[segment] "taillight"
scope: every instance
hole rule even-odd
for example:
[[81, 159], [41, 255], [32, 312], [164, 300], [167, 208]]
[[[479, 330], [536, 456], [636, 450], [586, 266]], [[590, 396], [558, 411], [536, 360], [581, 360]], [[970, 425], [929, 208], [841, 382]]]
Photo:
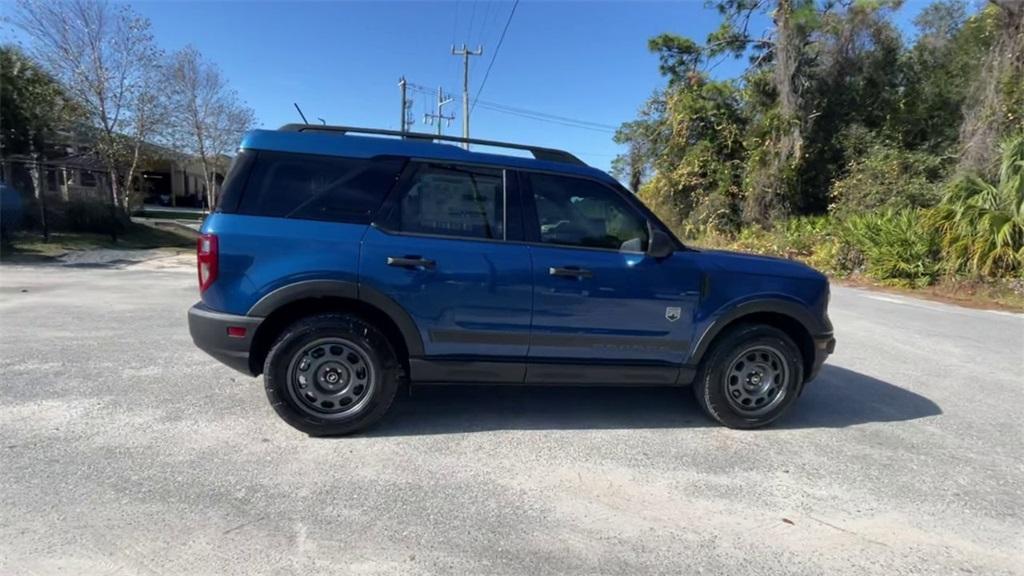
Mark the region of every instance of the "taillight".
[[197, 257], [198, 277], [200, 293], [202, 293], [216, 280], [218, 272], [218, 239], [216, 235], [210, 234], [201, 234], [198, 239], [197, 244]]

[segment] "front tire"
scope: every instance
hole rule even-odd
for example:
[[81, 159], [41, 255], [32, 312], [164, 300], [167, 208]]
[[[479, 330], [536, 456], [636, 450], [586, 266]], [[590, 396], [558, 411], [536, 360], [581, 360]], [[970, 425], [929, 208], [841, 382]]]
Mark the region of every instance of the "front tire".
[[379, 421], [390, 407], [401, 381], [402, 369], [388, 340], [382, 333], [358, 317], [341, 314], [326, 314], [305, 318], [288, 327], [276, 340], [267, 356], [264, 367], [265, 388], [269, 402], [281, 418], [295, 428], [313, 436], [346, 435], [362, 430]]
[[738, 429], [751, 429], [768, 425], [780, 417], [797, 398], [803, 379], [803, 365], [801, 353], [790, 337], [782, 331], [767, 325], [746, 324], [731, 330], [716, 341], [702, 363], [694, 387], [696, 398], [703, 410], [716, 421], [728, 427]]

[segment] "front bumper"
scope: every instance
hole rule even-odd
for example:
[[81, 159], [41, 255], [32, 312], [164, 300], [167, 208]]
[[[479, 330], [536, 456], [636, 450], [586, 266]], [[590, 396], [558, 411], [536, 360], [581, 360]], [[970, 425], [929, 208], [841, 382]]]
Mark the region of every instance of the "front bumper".
[[[188, 310], [188, 320], [190, 333], [196, 346], [208, 354], [226, 365], [250, 376], [254, 375], [249, 362], [250, 351], [255, 333], [263, 318], [227, 314], [211, 310], [201, 303], [197, 303]], [[237, 333], [244, 329], [244, 335], [229, 335], [229, 327]]]
[[819, 335], [814, 337], [814, 357], [810, 372], [805, 379], [805, 382], [809, 382], [817, 376], [827, 357], [834, 352], [836, 341], [832, 333]]

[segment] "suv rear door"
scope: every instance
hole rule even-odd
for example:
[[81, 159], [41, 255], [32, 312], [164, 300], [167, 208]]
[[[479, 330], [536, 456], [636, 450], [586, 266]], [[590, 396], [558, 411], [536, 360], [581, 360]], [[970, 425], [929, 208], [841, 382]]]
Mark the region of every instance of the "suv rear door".
[[362, 241], [359, 287], [368, 286], [396, 301], [412, 318], [422, 339], [425, 357], [410, 359], [415, 381], [523, 382], [529, 338], [532, 292], [531, 266], [528, 246], [507, 241], [521, 239], [520, 205], [504, 169], [440, 163], [412, 161]]
[[590, 382], [624, 384], [667, 384], [676, 382], [680, 363], [684, 360], [692, 324], [692, 313], [699, 291], [699, 275], [682, 253], [661, 261], [645, 255], [649, 233], [648, 218], [618, 189], [595, 180], [553, 174], [523, 172], [524, 232], [531, 245], [534, 287], [533, 316], [527, 373], [527, 383]]

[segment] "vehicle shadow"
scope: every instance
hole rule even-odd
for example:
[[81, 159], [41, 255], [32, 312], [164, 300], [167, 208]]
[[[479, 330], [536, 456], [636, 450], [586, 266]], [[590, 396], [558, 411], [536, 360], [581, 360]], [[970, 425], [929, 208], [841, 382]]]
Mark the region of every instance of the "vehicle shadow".
[[[397, 398], [389, 416], [378, 426], [367, 432], [367, 436], [423, 435], [508, 430], [641, 429], [701, 427], [715, 425], [700, 411], [689, 388], [472, 386], [431, 386], [414, 388], [412, 396]], [[776, 429], [837, 428], [872, 422], [900, 422], [941, 414], [941, 408], [929, 399], [889, 383], [839, 367], [827, 365], [786, 416], [771, 427]]]
[[872, 422], [900, 422], [943, 414], [940, 406], [926, 397], [893, 384], [840, 367], [826, 364], [817, 378], [811, 382], [788, 414], [775, 424], [776, 428], [788, 429], [803, 428], [838, 428]]

